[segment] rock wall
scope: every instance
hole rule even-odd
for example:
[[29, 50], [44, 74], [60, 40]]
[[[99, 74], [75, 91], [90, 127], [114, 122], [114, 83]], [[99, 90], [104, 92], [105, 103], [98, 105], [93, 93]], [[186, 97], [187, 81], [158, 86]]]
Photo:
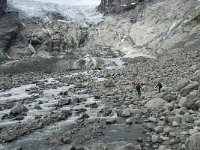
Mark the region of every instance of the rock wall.
[[0, 0], [0, 16], [4, 13], [6, 8], [7, 0]]
[[19, 59], [28, 57], [33, 56], [34, 52], [37, 56], [41, 56], [48, 57], [49, 55], [56, 54], [77, 49], [82, 46], [87, 36], [87, 31], [82, 28], [77, 24], [73, 23], [69, 21], [59, 21], [53, 19], [50, 21], [46, 22], [42, 21], [39, 19], [27, 19], [22, 22], [21, 21], [21, 26], [19, 34], [16, 39], [14, 43], [11, 44], [8, 50], [8, 55], [13, 58], [15, 59]]
[[154, 1], [152, 0], [101, 0], [101, 4], [99, 5], [98, 10], [105, 13], [118, 13], [131, 10], [135, 8], [138, 5], [143, 5], [144, 3], [148, 3]]
[[[89, 41], [87, 47], [106, 47], [116, 52], [122, 52], [127, 57], [132, 57], [137, 56], [137, 53], [144, 55], [151, 53], [153, 55], [158, 55], [162, 54], [166, 52], [172, 53], [181, 51], [186, 46], [188, 46], [196, 42], [200, 41], [198, 37], [200, 33], [199, 30], [199, 19], [200, 3], [196, 0], [186, 1], [188, 0], [179, 0], [175, 1], [173, 0], [165, 1], [161, 0], [147, 1], [137, 1], [135, 8], [128, 11], [124, 11], [116, 15], [114, 10], [121, 5], [123, 1], [108, 1], [102, 0], [102, 4], [98, 7], [105, 12], [111, 11], [113, 13], [106, 15], [105, 21], [97, 27], [90, 29], [88, 37]], [[131, 3], [130, 1], [124, 1]]]
[[18, 34], [19, 30], [18, 22], [19, 24], [18, 17], [18, 13], [14, 12], [10, 13], [8, 13], [4, 15], [1, 17], [0, 18], [0, 62], [8, 58], [7, 54], [7, 50], [8, 50], [11, 44], [12, 43], [14, 42]]

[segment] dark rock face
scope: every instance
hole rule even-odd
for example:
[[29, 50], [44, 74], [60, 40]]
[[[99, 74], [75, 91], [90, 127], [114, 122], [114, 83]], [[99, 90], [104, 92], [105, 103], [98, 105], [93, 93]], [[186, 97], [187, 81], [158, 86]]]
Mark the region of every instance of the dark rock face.
[[99, 11], [107, 13], [119, 13], [125, 11], [127, 11], [133, 9], [140, 3], [146, 1], [144, 0], [101, 0], [101, 3], [98, 8]]
[[4, 15], [1, 17], [0, 18], [0, 61], [4, 60], [6, 58], [6, 54], [10, 44], [12, 43], [18, 34], [19, 30], [19, 28], [18, 23], [19, 25], [18, 17], [18, 13], [14, 12], [10, 13], [8, 13]]
[[5, 12], [7, 1], [8, 0], [1, 0], [0, 3], [0, 15], [1, 15]]

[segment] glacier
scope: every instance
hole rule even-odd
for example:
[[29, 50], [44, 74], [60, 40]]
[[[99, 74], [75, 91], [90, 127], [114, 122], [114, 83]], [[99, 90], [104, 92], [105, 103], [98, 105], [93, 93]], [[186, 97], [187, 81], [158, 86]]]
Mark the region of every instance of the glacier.
[[96, 25], [104, 20], [102, 14], [98, 12], [95, 5], [88, 6], [84, 5], [77, 5], [71, 6], [56, 4], [54, 3], [40, 2], [32, 0], [8, 0], [7, 9], [8, 13], [10, 11], [15, 11], [19, 12], [19, 18], [22, 19], [35, 17], [43, 19], [47, 19], [48, 12], [49, 13], [58, 13], [68, 19], [65, 21], [69, 21], [75, 22], [82, 26], [83, 27], [87, 27], [92, 25]]

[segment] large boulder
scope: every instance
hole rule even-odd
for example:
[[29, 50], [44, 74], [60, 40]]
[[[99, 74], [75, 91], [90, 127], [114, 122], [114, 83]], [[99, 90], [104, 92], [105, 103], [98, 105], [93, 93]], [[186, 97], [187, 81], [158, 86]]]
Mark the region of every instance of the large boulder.
[[28, 110], [25, 106], [20, 103], [16, 102], [18, 103], [15, 103], [15, 106], [11, 109], [10, 114], [12, 116], [16, 116], [28, 111]]
[[199, 85], [200, 84], [196, 81], [194, 82], [193, 82], [188, 85], [182, 89], [181, 90], [180, 92], [182, 96], [184, 96], [188, 95], [191, 91], [196, 90], [198, 89]]
[[188, 79], [184, 78], [185, 79], [182, 79], [179, 81], [177, 85], [177, 89], [175, 90], [179, 91], [191, 83], [192, 82]]
[[146, 107], [150, 109], [162, 109], [165, 105], [165, 104], [169, 103], [168, 102], [161, 98], [155, 98], [150, 100], [145, 104], [145, 108]]
[[199, 132], [197, 133], [196, 133], [190, 136], [188, 140], [187, 140], [185, 145], [186, 147], [185, 146], [186, 150], [200, 150], [200, 141], [199, 143], [200, 139], [200, 132]]
[[162, 98], [165, 100], [169, 102], [173, 101], [177, 99], [177, 94], [176, 93], [168, 92], [164, 94]]
[[[178, 106], [181, 107], [186, 107], [187, 109], [191, 109], [196, 107], [197, 109], [198, 107], [197, 108], [198, 104], [199, 103], [195, 103], [200, 100], [200, 93], [197, 92], [199, 91], [194, 90], [196, 91], [191, 92], [190, 94], [185, 97], [182, 97], [179, 101]], [[195, 104], [197, 105], [194, 105]]]

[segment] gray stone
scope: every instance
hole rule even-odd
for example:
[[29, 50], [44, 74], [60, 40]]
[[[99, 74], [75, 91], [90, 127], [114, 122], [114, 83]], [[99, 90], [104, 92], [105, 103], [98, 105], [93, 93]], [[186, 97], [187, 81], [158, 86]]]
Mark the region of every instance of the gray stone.
[[116, 119], [112, 118], [107, 118], [106, 123], [107, 124], [114, 124], [118, 121]]
[[69, 105], [71, 103], [71, 99], [64, 99], [59, 101], [58, 102], [59, 107], [60, 106]]
[[200, 84], [196, 81], [197, 82], [193, 82], [186, 86], [187, 87], [182, 88], [180, 92], [183, 97], [188, 95], [191, 91], [196, 90], [198, 89], [199, 85]]
[[155, 98], [150, 100], [145, 104], [145, 108], [146, 107], [153, 110], [160, 109], [162, 109], [165, 105], [167, 102], [168, 101], [166, 101], [161, 98]]
[[123, 117], [130, 117], [131, 115], [130, 110], [131, 109], [128, 108], [124, 109], [121, 115]]
[[158, 143], [162, 142], [162, 140], [159, 136], [154, 134], [153, 136], [152, 134], [151, 141], [154, 143]]
[[10, 115], [15, 116], [16, 116], [24, 112], [27, 112], [28, 110], [25, 106], [17, 102], [16, 104], [15, 102], [15, 106], [11, 109], [10, 114]]
[[200, 141], [199, 143], [200, 139], [200, 132], [199, 132], [197, 133], [196, 133], [190, 136], [188, 140], [186, 142], [185, 147], [186, 145], [186, 150], [200, 150]]
[[177, 85], [177, 91], [179, 91], [191, 83], [191, 80], [187, 79], [183, 79], [179, 81]]

